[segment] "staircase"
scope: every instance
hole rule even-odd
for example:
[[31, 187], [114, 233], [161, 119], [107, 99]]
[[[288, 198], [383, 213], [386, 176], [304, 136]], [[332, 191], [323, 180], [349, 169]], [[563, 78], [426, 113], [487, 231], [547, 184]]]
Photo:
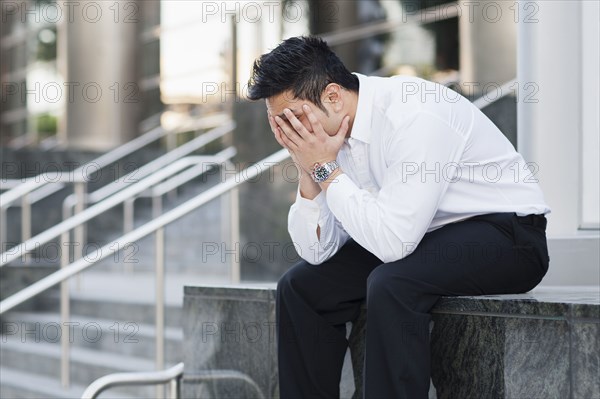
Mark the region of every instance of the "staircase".
[[[135, 242], [135, 251], [124, 250], [95, 264], [90, 270], [70, 280], [70, 316], [68, 324], [61, 324], [60, 301], [58, 286], [1, 315], [0, 320], [0, 398], [79, 398], [87, 387], [96, 379], [111, 373], [150, 371], [157, 370], [156, 359], [155, 242], [150, 236]], [[184, 283], [189, 281], [222, 283], [229, 280], [229, 265], [214, 263], [201, 265], [198, 259], [198, 242], [222, 240], [221, 218], [223, 214], [223, 201], [213, 201], [166, 228], [167, 250], [165, 255], [166, 261], [164, 340], [165, 363], [160, 369], [182, 362], [182, 341], [181, 314]], [[57, 261], [34, 256], [27, 261], [5, 266], [0, 271], [8, 273], [18, 270], [17, 274], [3, 279], [1, 300], [42, 278], [39, 269], [44, 269], [45, 276], [58, 268]], [[168, 192], [162, 202], [164, 213], [220, 183], [220, 177], [218, 172], [194, 177], [186, 171], [167, 179], [180, 179], [182, 186]], [[123, 234], [121, 207], [107, 210], [88, 225], [88, 243], [93, 243], [92, 250], [102, 246]], [[156, 397], [156, 387], [147, 385], [110, 389], [99, 397], [142, 398]], [[156, 218], [147, 195], [152, 193], [147, 189], [138, 199], [131, 228], [134, 229]], [[61, 386], [61, 336], [70, 336], [70, 386], [66, 389]], [[189, 149], [181, 151], [181, 158], [195, 149], [188, 145]], [[182, 181], [180, 177], [186, 173], [190, 178]], [[7, 224], [12, 231], [17, 222]]]
[[[3, 316], [0, 349], [1, 364], [0, 369], [0, 398], [79, 398], [89, 384], [99, 377], [115, 372], [150, 371], [155, 369], [154, 303], [146, 301], [101, 299], [73, 292], [71, 301], [72, 325], [61, 327], [58, 305], [58, 291], [45, 295], [37, 311], [13, 311]], [[165, 345], [166, 367], [182, 361], [181, 305], [170, 303], [165, 308]], [[71, 334], [71, 388], [63, 389], [60, 385], [60, 333]], [[109, 390], [100, 397], [146, 398], [155, 396], [155, 387], [142, 386]]]
[[[99, 377], [118, 372], [135, 372], [156, 370], [155, 362], [154, 241], [147, 238], [138, 241], [135, 253], [130, 258], [133, 262], [127, 265], [127, 253], [121, 253], [118, 259], [108, 258], [101, 261], [89, 271], [71, 280], [71, 325], [61, 326], [58, 288], [52, 290], [0, 317], [0, 399], [35, 398], [79, 398], [87, 386]], [[222, 203], [214, 201], [169, 227], [167, 234], [168, 241], [166, 286], [165, 329], [165, 368], [183, 361], [182, 346], [183, 337], [181, 323], [183, 287], [187, 282], [222, 284], [229, 282], [228, 265], [215, 263], [203, 264], [199, 261], [197, 243], [218, 240], [221, 234], [219, 219]], [[220, 181], [214, 174], [207, 179], [193, 181], [180, 189], [175, 197], [165, 202], [165, 211], [173, 208], [215, 185]], [[60, 334], [71, 334], [71, 387], [65, 390], [60, 383], [60, 363], [61, 357]], [[112, 389], [102, 394], [100, 398], [144, 398], [155, 397], [155, 386], [139, 386]], [[152, 219], [150, 205], [141, 200], [133, 223], [136, 227]], [[118, 229], [104, 233], [100, 240], [108, 241], [107, 235], [119, 235]], [[36, 277], [30, 276], [34, 280], [42, 277], [38, 270]], [[198, 226], [213, 226], [209, 231]], [[13, 267], [28, 268], [27, 264]], [[19, 277], [6, 280], [18, 281]], [[1, 297], [8, 296], [8, 289]], [[24, 285], [34, 282], [27, 280]]]

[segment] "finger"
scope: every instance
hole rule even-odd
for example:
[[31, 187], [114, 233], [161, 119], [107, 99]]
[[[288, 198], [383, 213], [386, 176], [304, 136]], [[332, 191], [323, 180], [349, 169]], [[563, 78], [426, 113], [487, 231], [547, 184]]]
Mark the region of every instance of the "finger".
[[282, 134], [279, 130], [279, 128], [276, 128], [274, 135], [277, 142], [284, 148], [289, 149], [286, 145], [281, 136], [282, 136]]
[[273, 117], [269, 114], [268, 117], [269, 124], [273, 133], [275, 134], [276, 132], [277, 126], [275, 121]]
[[287, 123], [280, 117], [276, 115], [275, 120], [281, 132], [283, 132], [282, 137], [287, 139], [295, 145], [293, 146], [298, 146], [298, 145], [302, 139], [296, 131]]
[[314, 134], [322, 136], [326, 134], [321, 124], [309, 105], [305, 104], [304, 103], [303, 108], [303, 109], [305, 113], [306, 114]]
[[273, 133], [276, 140], [282, 147], [284, 146], [283, 142], [280, 137], [278, 132], [276, 131], [278, 130], [274, 130]]
[[278, 134], [278, 130], [279, 128], [277, 127], [273, 117], [272, 117], [269, 112], [268, 117], [269, 124], [277, 142], [281, 145], [283, 146], [283, 141], [282, 143], [281, 139]]
[[311, 135], [306, 128], [299, 120], [290, 110], [286, 108], [283, 112], [287, 118], [291, 125], [299, 136], [303, 138], [301, 139], [308, 140], [311, 138]]
[[278, 127], [277, 133], [282, 142], [284, 147], [291, 151], [298, 148], [297, 144], [290, 139], [283, 131], [282, 129]]

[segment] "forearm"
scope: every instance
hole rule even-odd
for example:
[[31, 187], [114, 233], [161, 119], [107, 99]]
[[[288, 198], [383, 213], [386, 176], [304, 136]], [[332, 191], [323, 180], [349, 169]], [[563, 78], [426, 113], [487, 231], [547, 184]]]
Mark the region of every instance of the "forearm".
[[297, 201], [291, 206], [288, 218], [288, 231], [300, 256], [311, 264], [319, 264], [326, 260], [331, 256], [346, 242], [349, 237], [342, 228], [328, 209], [323, 191], [315, 199], [309, 200], [301, 197], [299, 193], [297, 195]]

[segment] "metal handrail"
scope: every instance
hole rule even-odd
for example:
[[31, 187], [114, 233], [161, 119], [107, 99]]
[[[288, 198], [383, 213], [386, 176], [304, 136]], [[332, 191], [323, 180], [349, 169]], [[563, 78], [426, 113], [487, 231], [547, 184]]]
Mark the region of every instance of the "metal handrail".
[[[140, 181], [133, 184], [127, 188], [102, 201], [70, 218], [69, 218], [5, 252], [0, 254], [0, 267], [30, 252], [40, 245], [44, 244], [56, 237], [63, 234], [97, 216], [103, 212], [123, 202], [127, 199], [158, 183], [177, 171], [184, 164], [177, 161], [169, 165]], [[233, 122], [212, 130], [217, 137], [220, 132], [233, 130], [235, 125]], [[206, 156], [202, 157], [186, 157], [200, 161], [206, 159]], [[195, 162], [188, 160], [187, 164]]]
[[[146, 190], [124, 202], [124, 233], [130, 232], [133, 228], [134, 206], [136, 199], [149, 196], [152, 200], [152, 211], [153, 217], [159, 216], [162, 212], [162, 204], [161, 197], [166, 194], [195, 178], [208, 172], [206, 163], [198, 163], [167, 180], [152, 187], [149, 192]], [[238, 153], [234, 147], [229, 147], [224, 150], [214, 155], [214, 164], [226, 164]]]
[[175, 399], [179, 397], [179, 385], [184, 369], [184, 363], [179, 363], [169, 369], [149, 372], [139, 372], [117, 373], [107, 375], [99, 378], [93, 382], [87, 387], [82, 395], [81, 399], [95, 399], [104, 391], [113, 387], [139, 385], [149, 385], [170, 384], [169, 395], [169, 399]]
[[[139, 372], [117, 373], [106, 375], [96, 380], [86, 388], [80, 399], [95, 399], [103, 392], [111, 388], [125, 386], [169, 384], [169, 392], [167, 398], [172, 399], [180, 398], [181, 392], [181, 381], [184, 374], [184, 363], [178, 363], [177, 365], [165, 370], [149, 372]], [[238, 380], [246, 383], [254, 390], [258, 399], [264, 399], [265, 396], [258, 384], [247, 374], [234, 370], [209, 370], [185, 375], [186, 382], [193, 383], [200, 383], [208, 381], [223, 380]]]
[[[187, 155], [203, 147], [209, 143], [222, 137], [231, 131], [235, 125], [232, 121], [227, 118], [228, 123], [224, 123], [226, 127], [231, 123], [232, 129], [225, 129], [215, 128], [178, 147], [171, 150], [165, 154], [141, 167], [91, 193], [87, 193], [83, 183], [75, 183], [74, 192], [65, 198], [62, 206], [63, 220], [67, 219], [75, 213], [82, 212], [86, 204], [97, 203], [118, 192], [139, 179], [147, 176], [169, 165], [178, 159]], [[179, 132], [195, 130], [211, 126], [225, 117], [220, 114], [216, 116], [203, 118], [194, 121], [185, 125], [180, 126], [175, 132]], [[85, 225], [81, 225], [75, 229], [74, 237], [76, 242], [84, 242], [85, 230]], [[83, 246], [79, 246], [78, 251], [83, 250]], [[126, 210], [131, 210], [131, 207], [126, 207]], [[81, 256], [84, 254], [80, 253], [77, 255]]]
[[3, 206], [7, 206], [17, 201], [20, 197], [49, 183], [64, 182], [71, 182], [79, 180], [85, 180], [85, 172], [90, 165], [94, 165], [96, 172], [113, 163], [153, 142], [169, 134], [177, 134], [191, 130], [197, 130], [221, 125], [226, 121], [230, 119], [228, 115], [224, 114], [217, 114], [198, 119], [195, 123], [188, 125], [169, 131], [160, 126], [155, 128], [132, 140], [108, 152], [68, 173], [66, 178], [64, 172], [50, 172], [28, 178], [20, 182], [16, 187], [13, 179], [4, 184], [12, 186], [7, 192], [0, 194], [0, 202]]
[[[123, 248], [124, 244], [137, 241], [175, 221], [210, 201], [263, 173], [275, 165], [289, 158], [289, 154], [286, 149], [282, 149], [253, 165], [237, 173], [232, 177], [189, 200], [177, 207], [150, 221], [93, 252], [88, 259], [79, 259], [59, 270], [34, 283], [0, 302], [0, 315], [73, 276], [85, 270], [104, 258], [113, 255], [115, 248]], [[79, 218], [81, 214], [74, 217]]]
[[23, 183], [23, 181], [19, 179], [0, 179], [0, 190], [9, 190], [14, 188], [18, 186]]
[[3, 207], [8, 207], [24, 195], [29, 193], [47, 184], [61, 182], [75, 182], [81, 180], [85, 180], [85, 170], [91, 165], [95, 166], [97, 171], [131, 153], [137, 150], [163, 136], [167, 133], [162, 127], [157, 127], [137, 138], [120, 146], [109, 152], [93, 160], [86, 163], [73, 171], [66, 174], [62, 172], [52, 172], [43, 174], [28, 178], [20, 185], [0, 195], [0, 201]]
[[21, 198], [22, 216], [21, 220], [23, 227], [22, 242], [30, 238], [31, 205], [63, 188], [65, 183], [72, 183], [76, 184], [75, 191], [80, 198], [78, 202], [82, 203], [85, 196], [84, 184], [88, 180], [87, 169], [93, 165], [94, 169], [93, 173], [96, 173], [113, 163], [163, 137], [171, 137], [176, 134], [192, 130], [196, 130], [218, 126], [229, 119], [228, 114], [217, 114], [203, 117], [181, 126], [174, 130], [167, 130], [159, 126], [136, 138], [67, 173], [59, 172], [49, 172], [29, 178], [4, 193], [0, 194], [0, 237], [4, 240], [6, 233], [6, 217], [7, 209], [12, 206]]
[[76, 215], [69, 218], [41, 233], [1, 254], [0, 255], [0, 267], [4, 266], [8, 263], [18, 258], [27, 254], [40, 245], [42, 245], [84, 223], [132, 197], [157, 184], [170, 176], [175, 174], [188, 167], [201, 162], [209, 162], [214, 163], [215, 156], [190, 156], [180, 159], [174, 163], [158, 171], [154, 174], [134, 184], [128, 188], [91, 207]]
[[[142, 178], [147, 176], [180, 158], [193, 152], [228, 133], [236, 126], [230, 120], [229, 123], [223, 124], [218, 128], [213, 129], [169, 152], [139, 168], [95, 191], [87, 194], [83, 202], [88, 203], [96, 203], [121, 190], [135, 180]], [[63, 202], [63, 208], [64, 212], [70, 212], [70, 209], [78, 203], [77, 196], [71, 193]], [[223, 126], [230, 126], [233, 128], [223, 130]]]
[[513, 85], [517, 84], [517, 80], [513, 79], [501, 85], [499, 89], [500, 93], [497, 97], [490, 100], [484, 95], [473, 101], [473, 103], [477, 108], [481, 109], [511, 94], [514, 90]]
[[[268, 170], [273, 166], [290, 157], [287, 149], [282, 149], [261, 161], [239, 172], [234, 176], [198, 195], [179, 206], [141, 226], [93, 252], [88, 259], [83, 257], [25, 288], [0, 302], [0, 315], [56, 285], [61, 283], [61, 315], [68, 315], [69, 311], [67, 279], [85, 270], [101, 260], [111, 255], [117, 251], [155, 232], [156, 258], [156, 361], [157, 369], [163, 368], [164, 364], [164, 278], [165, 244], [164, 227], [221, 195], [235, 189], [243, 183]], [[63, 347], [61, 363], [61, 378], [63, 386], [69, 386], [69, 335], [64, 333], [60, 340]], [[83, 222], [85, 212], [74, 216], [75, 222]], [[124, 194], [131, 189], [127, 189], [117, 195]], [[68, 322], [68, 318], [63, 317], [63, 322]]]
[[[101, 213], [159, 183], [168, 177], [190, 166], [194, 166], [202, 161], [212, 164], [226, 163], [236, 150], [230, 147], [215, 155], [209, 156], [190, 156], [183, 158], [127, 189], [100, 203], [48, 230], [43, 242], [47, 242], [51, 234], [60, 235], [61, 248], [65, 247], [67, 255], [70, 250], [70, 243], [68, 239], [69, 231]], [[61, 338], [62, 354], [61, 364], [64, 387], [69, 385], [69, 364], [68, 360], [69, 346], [69, 337], [65, 333]], [[64, 281], [61, 285], [60, 303], [61, 323], [68, 323], [70, 318], [68, 287]], [[164, 283], [164, 259], [161, 259], [161, 272], [157, 274], [157, 302], [160, 296], [164, 303], [164, 292], [161, 288]], [[157, 337], [161, 342], [164, 335], [163, 305], [157, 319]], [[157, 350], [157, 368], [162, 368], [164, 361], [164, 347], [160, 346]], [[68, 258], [60, 252], [59, 256], [62, 269], [68, 265]], [[164, 258], [164, 251], [157, 252], [157, 259]], [[119, 248], [124, 248], [132, 242], [130, 242]], [[92, 264], [102, 259], [98, 258]], [[82, 254], [81, 259], [85, 260]], [[208, 170], [204, 167], [204, 172]], [[37, 239], [34, 237], [31, 241]]]

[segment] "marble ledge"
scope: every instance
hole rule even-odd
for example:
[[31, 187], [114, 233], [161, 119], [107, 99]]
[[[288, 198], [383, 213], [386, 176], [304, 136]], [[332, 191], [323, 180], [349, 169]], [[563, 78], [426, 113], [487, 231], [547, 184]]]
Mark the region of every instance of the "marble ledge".
[[[522, 315], [534, 318], [575, 319], [587, 319], [600, 322], [600, 286], [579, 286], [547, 287], [541, 286], [527, 293], [517, 294], [487, 295], [471, 296], [446, 296], [441, 298], [433, 309], [433, 313], [455, 314], [453, 313], [468, 314], [492, 313], [499, 316]], [[276, 283], [242, 283], [244, 284], [191, 286], [184, 286], [184, 296], [196, 296], [227, 299], [225, 298], [266, 301], [274, 300]]]
[[[501, 398], [600, 398], [600, 384], [597, 379], [600, 354], [597, 337], [600, 332], [600, 287], [539, 287], [525, 294], [442, 297], [433, 310], [434, 327], [431, 335], [432, 353], [432, 399], [496, 397]], [[267, 398], [278, 398], [276, 344], [272, 330], [275, 320], [275, 283], [185, 287], [184, 348], [186, 373], [215, 369], [230, 369], [242, 371], [256, 381]], [[361, 314], [352, 327], [349, 339], [351, 356], [347, 353], [340, 390], [343, 398], [362, 398], [362, 385], [366, 308]], [[207, 394], [200, 391], [206, 389], [218, 395], [209, 397], [251, 397], [247, 387], [228, 384], [223, 386], [218, 383], [200, 385], [183, 381], [185, 397], [206, 398]], [[244, 339], [244, 333], [261, 332], [261, 340]]]
[[274, 297], [274, 293], [276, 289], [276, 283], [241, 283], [243, 284], [219, 285], [186, 286], [184, 286], [184, 296], [217, 297], [233, 297], [237, 300], [242, 299], [246, 299], [267, 300]]
[[569, 319], [590, 319], [586, 321], [595, 321], [600, 323], [600, 286], [583, 286], [547, 287], [541, 286], [527, 293], [514, 294], [445, 297], [441, 298], [434, 308], [432, 313], [453, 314], [451, 313], [470, 314], [492, 313], [501, 316], [522, 315], [533, 318], [547, 318], [560, 320]]

